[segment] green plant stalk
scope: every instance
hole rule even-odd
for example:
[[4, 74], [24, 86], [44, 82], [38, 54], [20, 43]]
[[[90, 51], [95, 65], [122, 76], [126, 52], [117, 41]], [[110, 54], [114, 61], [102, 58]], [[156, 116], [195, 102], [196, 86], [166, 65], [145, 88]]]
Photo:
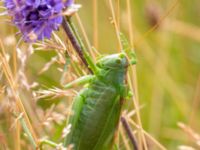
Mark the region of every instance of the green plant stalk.
[[68, 16], [67, 21], [68, 22], [70, 27], [78, 42], [83, 52], [85, 58], [90, 68], [93, 72], [93, 73], [97, 73], [97, 70], [95, 65], [92, 60], [90, 55], [87, 50], [77, 30], [77, 29], [71, 20], [70, 16], [69, 18]]
[[43, 144], [45, 144], [55, 148], [59, 146], [58, 144], [52, 141], [45, 139], [46, 140], [41, 140], [40, 142], [40, 146], [41, 148]]
[[89, 66], [91, 65], [89, 64], [90, 62], [86, 60], [86, 57], [90, 57], [88, 53], [87, 55], [87, 51], [85, 50], [84, 49], [81, 45], [80, 41], [80, 37], [76, 37], [74, 32], [73, 31], [73, 30], [70, 25], [68, 20], [70, 19], [66, 19], [64, 16], [63, 19], [62, 25], [64, 30], [68, 37], [70, 41], [77, 53], [84, 64], [88, 69], [90, 73], [94, 73], [93, 72]]
[[37, 145], [34, 140], [33, 137], [26, 124], [26, 122], [25, 122], [23, 117], [20, 117], [19, 120], [25, 133], [26, 133], [28, 138], [30, 142], [33, 146], [34, 149], [38, 148], [37, 147]]

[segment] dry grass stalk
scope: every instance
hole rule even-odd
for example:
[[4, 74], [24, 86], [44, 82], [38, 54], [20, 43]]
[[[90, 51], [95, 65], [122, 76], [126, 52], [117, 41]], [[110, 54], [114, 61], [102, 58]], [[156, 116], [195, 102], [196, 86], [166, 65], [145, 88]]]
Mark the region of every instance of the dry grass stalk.
[[177, 125], [187, 134], [189, 138], [188, 139], [192, 140], [200, 149], [200, 135], [193, 130], [192, 128], [181, 122], [180, 121]]
[[97, 8], [98, 4], [98, 1], [97, 0], [93, 0], [93, 46], [98, 49], [98, 6]]
[[77, 20], [79, 26], [83, 35], [84, 39], [86, 42], [88, 50], [91, 55], [91, 57], [94, 61], [95, 59], [96, 58], [94, 53], [92, 49], [92, 47], [89, 41], [89, 38], [88, 38], [84, 27], [82, 23], [81, 19], [78, 14], [75, 14], [75, 16]]
[[29, 119], [24, 107], [24, 106], [20, 98], [18, 93], [17, 92], [17, 87], [13, 77], [12, 74], [11, 70], [8, 63], [5, 58], [6, 57], [5, 52], [3, 45], [2, 40], [0, 40], [1, 48], [0, 59], [2, 62], [2, 67], [4, 74], [6, 77], [12, 92], [13, 96], [18, 107], [20, 111], [20, 112], [24, 113], [24, 115], [25, 119], [30, 131], [31, 131], [31, 132], [36, 143], [37, 143], [37, 138], [32, 126]]
[[[128, 73], [128, 81], [131, 91], [135, 91], [134, 92], [136, 96], [136, 97], [133, 98], [133, 102], [135, 107], [136, 113], [138, 124], [142, 127], [141, 119], [139, 109], [139, 104], [138, 99], [139, 99], [137, 91], [137, 85], [136, 78], [137, 80], [136, 73], [136, 68], [134, 67], [129, 67], [132, 69], [130, 69], [133, 76], [133, 80], [130, 80], [130, 77]], [[110, 0], [109, 3], [111, 10], [112, 17], [114, 26], [115, 27], [115, 31], [117, 36], [120, 49], [122, 50], [122, 45], [120, 40], [119, 33], [120, 32], [118, 26], [117, 27], [116, 16], [114, 10], [112, 1]], [[129, 36], [131, 41], [132, 47], [133, 45], [133, 33], [131, 16], [130, 1], [128, 0], [126, 1], [127, 5], [128, 14], [129, 32]], [[147, 149], [147, 144], [144, 137], [143, 133], [139, 131], [139, 149], [141, 149], [142, 145], [144, 145], [144, 149]]]
[[182, 145], [180, 146], [178, 146], [178, 150], [194, 150], [196, 149], [190, 146]]
[[37, 99], [40, 99], [44, 98], [53, 99], [61, 97], [70, 97], [75, 96], [75, 93], [77, 93], [73, 90], [66, 90], [60, 89], [56, 87], [54, 88], [53, 88], [45, 90], [40, 90], [36, 92], [37, 96]]

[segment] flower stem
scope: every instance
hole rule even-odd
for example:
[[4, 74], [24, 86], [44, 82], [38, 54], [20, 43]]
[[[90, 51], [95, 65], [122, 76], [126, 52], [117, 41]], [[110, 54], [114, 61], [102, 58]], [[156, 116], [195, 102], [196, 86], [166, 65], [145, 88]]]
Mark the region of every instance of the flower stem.
[[57, 143], [55, 143], [52, 141], [45, 139], [43, 140], [40, 141], [40, 146], [41, 148], [43, 144], [45, 144], [55, 148], [59, 146]]
[[88, 63], [85, 58], [84, 53], [84, 49], [82, 41], [81, 41], [79, 37], [78, 39], [76, 34], [75, 36], [75, 31], [74, 33], [73, 28], [72, 30], [68, 21], [65, 17], [63, 17], [63, 21], [62, 24], [63, 28], [69, 39], [74, 48], [82, 61], [88, 69], [90, 73], [93, 73], [91, 69], [89, 67]]
[[126, 131], [129, 138], [134, 148], [134, 150], [138, 150], [138, 146], [134, 136], [131, 132], [130, 126], [128, 124], [127, 119], [126, 121], [125, 117], [122, 116], [121, 119], [122, 124], [125, 130]]
[[19, 120], [20, 122], [22, 127], [28, 138], [32, 145], [33, 145], [34, 149], [36, 149], [37, 145], [35, 142], [33, 137], [32, 134], [27, 126], [27, 125], [22, 115], [21, 117], [20, 115]]

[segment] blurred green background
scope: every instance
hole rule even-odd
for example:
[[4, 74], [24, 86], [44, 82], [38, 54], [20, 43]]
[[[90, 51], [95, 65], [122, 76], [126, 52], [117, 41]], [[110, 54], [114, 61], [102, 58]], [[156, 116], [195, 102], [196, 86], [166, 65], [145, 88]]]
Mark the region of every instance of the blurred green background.
[[[194, 0], [191, 1], [187, 0], [161, 0], [131, 0], [131, 8], [134, 48], [137, 54], [138, 63], [137, 64], [137, 73], [139, 97], [140, 106], [143, 106], [141, 110], [141, 117], [144, 129], [147, 131], [168, 149], [176, 149], [180, 145], [188, 145], [200, 148], [196, 143], [197, 141], [189, 134], [181, 129], [176, 123], [182, 122], [190, 126], [196, 133], [200, 133], [200, 56], [200, 0]], [[118, 46], [114, 27], [110, 20], [111, 14], [109, 0], [102, 0], [97, 2], [98, 13], [97, 22], [98, 27], [94, 29], [93, 11], [94, 7], [92, 0], [80, 0], [76, 2], [83, 6], [78, 13], [91, 43], [101, 54], [108, 54], [117, 52]], [[48, 71], [38, 76], [40, 69], [57, 53], [53, 52], [48, 53], [39, 51], [30, 56], [27, 67], [26, 74], [30, 82], [35, 81], [46, 87], [59, 86], [59, 82], [62, 74], [57, 70], [58, 65], [52, 65]], [[0, 36], [4, 41], [7, 50], [11, 53], [14, 46], [8, 42], [8, 38], [12, 39], [17, 31], [13, 26], [8, 26], [8, 23], [4, 21], [6, 17], [1, 17], [2, 21], [0, 32]], [[120, 20], [120, 30], [128, 36], [130, 32], [128, 27], [127, 6], [125, 0], [120, 0], [120, 12], [118, 17]], [[95, 31], [98, 35], [98, 46], [93, 41]], [[146, 35], [147, 31], [152, 28], [155, 23], [159, 23], [156, 29], [150, 32]], [[113, 0], [114, 6], [117, 10], [117, 0]], [[40, 104], [46, 107], [50, 106], [46, 104]], [[4, 127], [1, 127], [2, 132], [5, 131]], [[62, 33], [59, 34], [62, 40]], [[19, 36], [17, 36], [17, 41], [19, 40]]]

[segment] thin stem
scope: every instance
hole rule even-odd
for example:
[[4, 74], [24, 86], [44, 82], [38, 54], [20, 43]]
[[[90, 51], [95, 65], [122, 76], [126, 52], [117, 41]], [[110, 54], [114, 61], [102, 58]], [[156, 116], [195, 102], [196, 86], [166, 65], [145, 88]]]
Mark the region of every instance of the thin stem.
[[40, 141], [40, 146], [41, 148], [43, 144], [45, 144], [55, 148], [59, 146], [57, 143], [55, 143], [52, 141], [45, 139], [43, 140]]
[[68, 37], [70, 41], [77, 53], [84, 64], [88, 69], [91, 74], [92, 72], [92, 71], [88, 66], [88, 64], [84, 56], [83, 50], [79, 43], [79, 42], [75, 36], [66, 18], [63, 17], [63, 20], [62, 25], [64, 30]]
[[164, 146], [159, 143], [155, 138], [154, 140], [154, 137], [150, 135], [150, 134], [140, 127], [140, 125], [136, 124], [131, 118], [127, 118], [129, 123], [136, 127], [137, 129], [142, 131], [147, 138], [148, 138], [159, 147], [160, 150], [167, 150]]
[[113, 5], [112, 0], [109, 0], [110, 7], [113, 20], [114, 27], [116, 32], [117, 38], [119, 45], [120, 50], [122, 50], [123, 49], [122, 44], [120, 40], [119, 31], [120, 33], [119, 28], [117, 24], [115, 13]]
[[68, 18], [68, 22], [74, 34], [80, 45], [82, 49], [82, 51], [86, 60], [88, 64], [90, 69], [91, 69], [93, 73], [97, 73], [98, 70], [97, 70], [96, 66], [91, 58], [91, 57], [86, 49], [86, 48], [81, 39], [76, 29], [75, 25], [71, 22], [70, 18]]
[[15, 140], [16, 144], [15, 142], [16, 146], [16, 150], [20, 150], [21, 149], [20, 140], [21, 142], [20, 133], [20, 124], [17, 120], [16, 125], [16, 140], [15, 138], [16, 142]]
[[75, 17], [77, 21], [78, 25], [79, 26], [82, 33], [80, 34], [82, 34], [85, 41], [87, 45], [88, 51], [88, 52], [91, 56], [91, 57], [94, 61], [96, 58], [93, 51], [92, 45], [91, 45], [85, 30], [83, 24], [79, 15], [77, 14], [75, 14]]
[[[135, 93], [135, 97], [133, 97], [133, 103], [135, 107], [137, 119], [138, 124], [143, 128], [142, 125], [141, 117], [139, 107], [139, 99], [137, 78], [137, 69], [136, 65], [130, 67], [130, 72], [132, 75], [132, 79], [130, 75], [129, 75], [128, 79], [129, 77], [129, 82], [131, 86], [132, 91]], [[130, 0], [126, 0], [126, 4], [128, 16], [128, 22], [129, 34], [129, 38], [131, 45], [131, 47], [135, 46], [133, 44], [134, 37], [133, 36], [133, 28], [132, 21], [132, 17], [131, 13], [132, 14], [130, 6], [131, 6], [131, 2]], [[148, 149], [146, 140], [144, 135], [143, 132], [142, 133], [140, 129], [139, 134], [139, 149], [141, 149], [144, 145], [144, 150], [146, 150]]]
[[0, 54], [0, 59], [2, 62], [2, 68], [8, 82], [10, 86], [11, 90], [11, 91], [16, 102], [16, 104], [20, 111], [21, 112], [25, 115], [24, 116], [27, 126], [31, 132], [33, 136], [33, 138], [35, 142], [36, 144], [37, 142], [37, 137], [34, 131], [28, 116], [26, 112], [23, 104], [21, 100], [17, 91], [17, 87], [15, 81], [14, 83], [14, 79], [12, 75], [11, 68], [10, 69], [9, 65], [5, 59], [6, 55], [5, 57], [6, 53], [5, 55], [5, 49], [2, 41], [0, 38], [0, 45], [2, 53], [1, 51]]
[[93, 0], [93, 43], [94, 47], [98, 49], [98, 7], [97, 7], [98, 5], [98, 1], [97, 0]]
[[37, 144], [35, 142], [31, 133], [29, 130], [29, 129], [26, 124], [23, 118], [21, 118], [20, 121], [23, 128], [28, 137], [28, 138], [33, 146], [34, 148], [35, 150], [37, 146]]
[[122, 116], [121, 119], [122, 124], [125, 130], [126, 131], [129, 138], [133, 146], [134, 150], [138, 150], [138, 146], [136, 140], [134, 136], [131, 132], [130, 126], [129, 126], [127, 121], [126, 121], [125, 117]]

